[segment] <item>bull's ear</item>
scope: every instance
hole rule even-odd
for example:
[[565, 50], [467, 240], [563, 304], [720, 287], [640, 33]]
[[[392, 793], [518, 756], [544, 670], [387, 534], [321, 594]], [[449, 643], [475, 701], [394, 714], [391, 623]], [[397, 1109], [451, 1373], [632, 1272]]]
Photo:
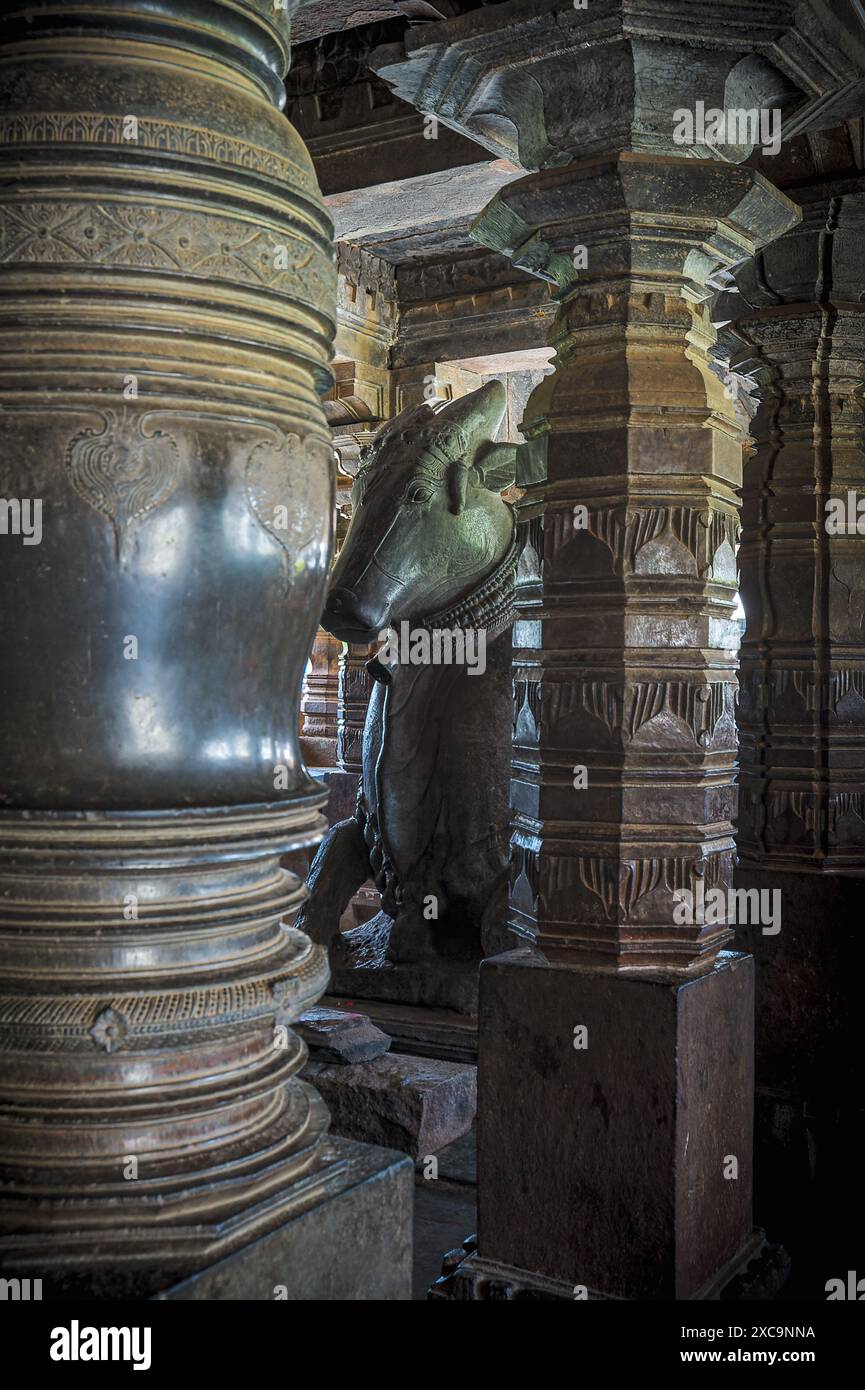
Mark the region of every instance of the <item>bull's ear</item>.
[[468, 469], [465, 463], [461, 459], [453, 460], [448, 466], [447, 475], [447, 485], [450, 511], [457, 515], [464, 509], [466, 492]]
[[476, 457], [474, 465], [482, 483], [488, 490], [501, 493], [515, 482], [516, 470], [517, 445], [508, 443], [493, 443], [482, 449]]

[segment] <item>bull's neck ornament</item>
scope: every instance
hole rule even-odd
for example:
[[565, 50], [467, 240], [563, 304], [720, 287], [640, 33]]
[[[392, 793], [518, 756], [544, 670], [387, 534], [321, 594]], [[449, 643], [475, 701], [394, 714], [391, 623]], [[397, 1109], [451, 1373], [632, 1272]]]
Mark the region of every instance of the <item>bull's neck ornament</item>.
[[505, 556], [491, 573], [466, 596], [448, 607], [430, 615], [412, 618], [413, 625], [431, 630], [466, 629], [485, 630], [488, 642], [494, 640], [505, 632], [514, 622], [514, 593], [515, 575], [518, 558], [518, 547], [514, 528], [512, 543]]

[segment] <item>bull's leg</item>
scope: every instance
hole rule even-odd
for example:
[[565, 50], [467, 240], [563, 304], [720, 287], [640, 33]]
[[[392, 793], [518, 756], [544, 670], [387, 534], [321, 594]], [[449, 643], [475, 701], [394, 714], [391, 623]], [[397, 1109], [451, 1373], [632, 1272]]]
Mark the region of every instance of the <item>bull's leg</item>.
[[307, 879], [309, 896], [297, 919], [297, 925], [318, 943], [328, 946], [338, 931], [341, 915], [358, 888], [369, 879], [371, 873], [367, 848], [358, 821], [352, 817], [336, 824], [327, 832], [313, 860]]

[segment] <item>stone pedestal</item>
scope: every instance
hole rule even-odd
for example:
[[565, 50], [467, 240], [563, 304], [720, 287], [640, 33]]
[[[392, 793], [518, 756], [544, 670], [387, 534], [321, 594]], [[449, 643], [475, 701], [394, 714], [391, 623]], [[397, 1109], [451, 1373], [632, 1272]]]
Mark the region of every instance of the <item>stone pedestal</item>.
[[183, 1301], [241, 1300], [276, 1301], [408, 1301], [411, 1297], [414, 1176], [410, 1159], [367, 1144], [334, 1137], [328, 1144], [328, 1182], [320, 1200], [311, 1199], [283, 1228], [156, 1295], [160, 1300]]
[[[482, 999], [478, 1109], [479, 1247], [485, 1260], [545, 1275], [604, 1297], [698, 1299], [733, 1262], [752, 1253], [753, 965], [751, 958], [722, 952], [710, 973], [688, 982], [656, 982], [555, 967], [527, 950], [489, 959], [481, 968]], [[550, 1144], [551, 1117], [556, 1119], [556, 1143]]]

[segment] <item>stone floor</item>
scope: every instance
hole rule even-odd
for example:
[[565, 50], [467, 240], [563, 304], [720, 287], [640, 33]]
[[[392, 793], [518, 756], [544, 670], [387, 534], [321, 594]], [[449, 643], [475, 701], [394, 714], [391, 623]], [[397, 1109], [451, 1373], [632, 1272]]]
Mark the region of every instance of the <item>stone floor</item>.
[[424, 1161], [416, 1165], [415, 1224], [414, 1233], [414, 1300], [425, 1300], [428, 1288], [441, 1272], [442, 1258], [446, 1252], [462, 1244], [463, 1240], [476, 1231], [476, 1153], [474, 1126], [470, 1132], [439, 1152], [437, 1177], [424, 1176]]

